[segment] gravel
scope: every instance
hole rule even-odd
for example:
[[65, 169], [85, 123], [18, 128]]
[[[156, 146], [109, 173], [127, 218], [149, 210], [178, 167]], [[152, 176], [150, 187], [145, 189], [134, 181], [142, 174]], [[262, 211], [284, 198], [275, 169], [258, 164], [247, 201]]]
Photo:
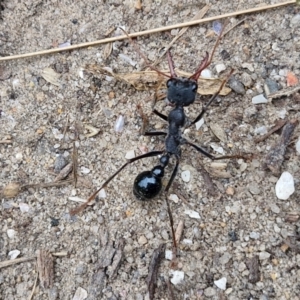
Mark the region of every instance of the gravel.
[[[139, 90], [110, 76], [87, 74], [83, 69], [87, 65], [110, 67], [114, 72], [131, 74], [144, 69], [145, 63], [130, 41], [114, 42], [112, 53], [105, 58], [105, 45], [0, 63], [0, 190], [12, 182], [16, 183], [11, 198], [1, 197], [0, 254], [1, 261], [9, 260], [8, 252], [16, 249], [21, 252], [18, 258], [32, 257], [40, 249], [56, 252], [68, 251], [68, 256], [54, 256], [54, 285], [48, 292], [38, 284], [33, 299], [73, 299], [76, 292], [91, 299], [148, 299], [147, 279], [152, 253], [161, 243], [166, 243], [166, 251], [172, 251], [172, 238], [164, 196], [145, 203], [137, 201], [132, 194], [132, 185], [136, 175], [158, 164], [157, 157], [145, 159], [129, 165], [113, 179], [105, 189], [105, 195], [73, 218], [68, 212], [79, 204], [68, 198], [86, 199], [110, 176], [126, 162], [125, 155], [133, 150], [136, 156], [143, 154], [141, 149], [148, 151], [164, 149], [163, 137], [142, 136], [139, 131], [144, 124], [136, 105], [141, 107], [151, 129], [165, 130], [165, 122], [151, 113], [155, 89]], [[279, 118], [300, 119], [299, 93], [253, 105], [252, 98], [269, 90], [286, 89], [286, 72], [292, 72], [300, 79], [299, 41], [300, 37], [299, 7], [289, 6], [251, 14], [242, 24], [237, 23], [247, 16], [231, 17], [227, 28], [233, 27], [221, 42], [209, 68], [211, 77], [225, 77], [232, 67], [235, 71], [228, 85], [235, 91], [226, 96], [218, 96], [203, 118], [204, 122], [198, 130], [193, 126], [186, 130], [186, 137], [218, 157], [210, 145], [216, 145], [229, 155], [244, 153], [253, 154], [253, 160], [234, 159], [221, 161], [226, 166], [221, 171], [211, 167], [211, 161], [187, 145], [183, 146], [179, 170], [168, 193], [178, 195], [178, 201], [170, 201], [175, 227], [182, 219], [185, 225], [179, 245], [175, 271], [180, 275], [177, 285], [170, 284], [177, 299], [299, 299], [299, 241], [295, 240], [299, 233], [299, 173], [299, 125], [295, 130], [279, 173], [288, 172], [294, 177], [294, 191], [284, 201], [277, 198], [275, 188], [278, 178], [264, 168], [264, 160], [270, 148], [278, 138], [277, 131], [259, 143], [255, 143], [257, 127], [271, 129]], [[124, 26], [129, 33], [191, 20], [202, 7], [194, 1], [142, 1], [142, 10], [135, 10], [135, 1], [11, 1], [1, 1], [0, 36], [1, 55], [24, 53], [53, 48], [66, 43], [77, 44], [100, 39], [117, 26]], [[191, 27], [172, 47], [171, 52], [176, 68], [191, 73], [195, 71], [207, 51], [211, 53], [216, 37], [211, 23]], [[2, 268], [0, 274], [0, 294], [3, 299], [28, 299], [33, 289], [36, 275], [35, 259]], [[52, 182], [65, 161], [57, 162], [57, 154], [62, 155], [69, 164], [72, 160], [75, 138], [78, 161], [78, 179], [76, 187], [70, 183], [49, 188], [21, 187], [31, 183], [38, 184]], [[136, 38], [135, 42], [152, 64], [174, 37], [168, 32]], [[213, 1], [206, 17], [210, 17], [277, 1]], [[169, 260], [163, 259], [159, 269], [155, 299], [167, 299], [168, 281], [172, 278]], [[210, 96], [203, 96], [198, 102], [186, 108], [186, 113], [192, 121], [200, 113], [202, 104], [207, 102]], [[216, 124], [225, 132], [226, 140], [220, 140], [210, 131], [210, 124]], [[163, 101], [157, 101], [156, 109], [167, 115], [171, 108]], [[166, 186], [176, 161], [172, 159], [163, 180]], [[99, 263], [107, 251], [110, 255], [109, 266], [99, 268]], [[189, 166], [190, 178], [185, 181], [180, 177], [184, 166]], [[226, 290], [218, 288], [213, 282], [226, 277]], [[169, 67], [165, 56], [157, 68], [164, 70]], [[218, 75], [215, 66], [225, 64], [227, 69]], [[93, 135], [85, 125], [93, 127], [100, 132]], [[58, 226], [51, 226], [51, 218], [59, 219]], [[212, 183], [204, 175], [204, 168], [210, 176]], [[248, 261], [254, 258], [255, 263], [249, 267]], [[24, 204], [28, 205], [27, 209], [19, 209]], [[211, 184], [215, 193], [211, 195]]]

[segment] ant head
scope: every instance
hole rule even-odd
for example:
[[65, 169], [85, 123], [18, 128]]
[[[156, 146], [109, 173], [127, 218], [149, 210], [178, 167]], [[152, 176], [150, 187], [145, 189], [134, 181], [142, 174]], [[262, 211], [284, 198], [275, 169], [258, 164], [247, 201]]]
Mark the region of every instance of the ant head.
[[172, 104], [176, 106], [188, 106], [194, 102], [195, 100], [196, 95], [198, 86], [196, 81], [192, 79], [188, 78], [179, 78], [175, 77], [177, 78], [172, 78], [167, 81], [167, 95], [168, 101]]

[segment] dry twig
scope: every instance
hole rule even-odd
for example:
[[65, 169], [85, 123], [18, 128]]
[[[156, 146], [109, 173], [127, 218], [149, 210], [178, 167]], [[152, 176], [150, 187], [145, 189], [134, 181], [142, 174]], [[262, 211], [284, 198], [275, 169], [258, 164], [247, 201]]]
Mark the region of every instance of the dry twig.
[[[294, 0], [285, 2], [271, 5], [267, 5], [246, 10], [243, 10], [225, 14], [207, 18], [203, 19], [190, 21], [158, 28], [143, 31], [129, 34], [130, 37], [133, 38], [140, 36], [148, 35], [169, 30], [196, 25], [220, 19], [228, 18], [240, 15], [248, 14], [262, 11], [292, 4], [296, 4], [298, 0]], [[87, 47], [95, 46], [108, 43], [127, 39], [128, 37], [126, 34], [121, 36], [113, 37], [91, 42], [84, 43], [76, 45], [72, 45], [64, 48], [58, 48], [45, 50], [29, 53], [22, 54], [3, 57], [0, 57], [0, 61], [4, 61], [30, 57], [49, 54], [57, 53]]]

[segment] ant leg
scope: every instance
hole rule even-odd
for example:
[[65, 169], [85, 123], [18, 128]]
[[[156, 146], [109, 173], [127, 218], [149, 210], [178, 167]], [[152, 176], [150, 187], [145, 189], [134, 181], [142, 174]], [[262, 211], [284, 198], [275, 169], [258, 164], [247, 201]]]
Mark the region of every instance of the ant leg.
[[234, 158], [236, 159], [238, 158], [249, 159], [249, 155], [248, 157], [244, 155], [239, 154], [235, 155], [228, 155], [217, 157], [211, 154], [199, 146], [193, 143], [186, 140], [185, 141], [184, 139], [182, 144], [186, 144], [191, 146], [199, 152], [203, 154], [205, 156], [211, 159], [212, 160], [230, 159]]
[[179, 163], [179, 157], [176, 156], [176, 163], [168, 183], [164, 191], [166, 204], [167, 204], [167, 208], [172, 234], [173, 245], [175, 250], [177, 249], [177, 244], [175, 236], [174, 225], [174, 223], [170, 207], [170, 204], [168, 199], [167, 194], [171, 186], [178, 171]]
[[114, 177], [118, 174], [128, 165], [136, 161], [144, 158], [157, 156], [162, 154], [165, 152], [163, 151], [152, 151], [150, 152], [149, 152], [131, 159], [130, 159], [122, 166], [112, 175], [103, 183], [101, 187], [94, 192], [88, 199], [86, 202], [74, 209], [70, 211], [70, 215], [74, 215], [77, 214], [86, 208], [89, 203], [93, 200], [100, 191], [101, 190], [107, 186]]
[[152, 131], [148, 132], [145, 132], [144, 135], [147, 136], [159, 136], [163, 135], [166, 136], [167, 134], [166, 132], [160, 131], [155, 131], [151, 132]]
[[195, 120], [190, 123], [187, 127], [188, 128], [199, 121], [203, 116], [205, 112], [206, 112], [208, 108], [211, 104], [216, 98], [217, 97], [232, 74], [233, 74], [234, 70], [232, 69], [230, 72], [222, 82], [222, 83], [219, 88], [217, 92], [213, 94], [208, 103], [203, 107], [201, 112], [200, 113], [195, 119]]

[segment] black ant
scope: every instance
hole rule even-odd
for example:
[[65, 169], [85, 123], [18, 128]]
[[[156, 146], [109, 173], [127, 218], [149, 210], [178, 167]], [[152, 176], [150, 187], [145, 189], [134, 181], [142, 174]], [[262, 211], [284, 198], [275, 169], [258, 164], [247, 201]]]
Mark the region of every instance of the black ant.
[[153, 109], [153, 113], [168, 122], [168, 132], [159, 131], [145, 132], [144, 134], [148, 136], [165, 136], [165, 150], [161, 151], [152, 151], [136, 157], [129, 160], [104, 182], [100, 188], [93, 193], [85, 203], [71, 211], [71, 214], [76, 214], [83, 210], [95, 197], [98, 193], [110, 183], [112, 179], [122, 171], [125, 167], [134, 162], [141, 159], [160, 155], [159, 164], [155, 166], [150, 170], [142, 172], [135, 178], [133, 186], [133, 193], [139, 201], [148, 201], [156, 197], [163, 190], [162, 181], [165, 169], [169, 163], [170, 158], [174, 155], [176, 162], [170, 178], [164, 190], [166, 203], [171, 226], [174, 249], [177, 249], [172, 216], [168, 199], [167, 194], [172, 184], [177, 173], [181, 156], [181, 145], [189, 145], [204, 155], [213, 160], [244, 157], [240, 155], [215, 157], [199, 146], [186, 140], [182, 135], [183, 130], [191, 126], [200, 120], [203, 116], [207, 109], [216, 98], [233, 72], [233, 69], [223, 82], [217, 92], [211, 98], [194, 121], [190, 122], [185, 114], [184, 108], [194, 103], [196, 96], [198, 86], [197, 81], [202, 71], [209, 66], [216, 48], [221, 38], [222, 32], [218, 38], [212, 52], [211, 56], [207, 53], [194, 74], [188, 78], [177, 77], [174, 68], [174, 64], [169, 50], [167, 53], [168, 62], [170, 71], [170, 75], [164, 73], [149, 65], [150, 68], [165, 76], [169, 77], [167, 84], [167, 98], [171, 105], [174, 107], [167, 116]]

